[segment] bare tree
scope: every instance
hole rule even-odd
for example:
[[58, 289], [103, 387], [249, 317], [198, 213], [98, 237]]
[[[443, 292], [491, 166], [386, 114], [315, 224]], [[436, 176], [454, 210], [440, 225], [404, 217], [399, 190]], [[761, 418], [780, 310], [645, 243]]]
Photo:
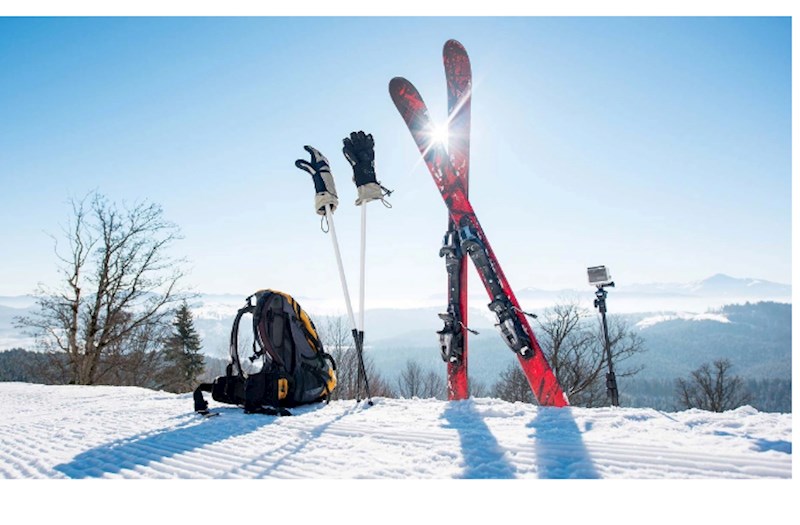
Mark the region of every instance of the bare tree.
[[741, 377], [730, 375], [732, 364], [728, 359], [719, 359], [710, 364], [706, 363], [697, 369], [691, 372], [687, 379], [677, 379], [676, 384], [676, 390], [679, 404], [684, 408], [696, 408], [716, 412], [721, 412], [739, 407], [750, 402], [751, 397], [745, 386]]
[[423, 396], [426, 398], [447, 399], [447, 384], [443, 375], [433, 370], [428, 370], [423, 378]]
[[103, 366], [99, 368], [101, 372], [96, 379], [96, 383], [126, 386], [140, 386], [150, 388], [161, 388], [159, 376], [164, 366], [162, 348], [165, 340], [168, 336], [166, 326], [154, 324], [145, 324], [133, 331], [130, 336], [124, 340], [112, 343], [107, 349], [103, 358]]
[[442, 376], [431, 370], [425, 371], [418, 362], [414, 360], [407, 360], [404, 368], [397, 379], [398, 395], [404, 398], [429, 398], [446, 399], [446, 383]]
[[482, 397], [487, 397], [491, 394], [491, 390], [485, 383], [471, 377], [469, 379], [469, 388], [470, 396], [475, 398]]
[[491, 391], [492, 396], [511, 402], [518, 402], [535, 403], [535, 399], [525, 375], [517, 364], [513, 363], [506, 368], [499, 376]]
[[408, 360], [404, 368], [401, 372], [397, 380], [398, 388], [398, 395], [403, 398], [422, 397], [423, 381], [423, 371], [421, 366], [415, 360]]
[[[605, 404], [607, 400], [605, 384], [605, 372], [607, 368], [607, 359], [604, 350], [604, 337], [600, 320], [595, 323], [587, 322], [594, 316], [575, 301], [560, 303], [548, 309], [537, 320], [538, 328], [537, 332], [538, 340], [559, 382], [573, 405], [591, 407]], [[610, 347], [617, 377], [629, 377], [639, 372], [641, 368], [620, 368], [619, 364], [640, 352], [644, 351], [643, 339], [619, 318], [610, 315], [608, 320]]]
[[173, 306], [185, 297], [179, 289], [179, 282], [183, 276], [179, 266], [181, 261], [168, 256], [171, 246], [179, 238], [177, 227], [163, 219], [161, 208], [155, 204], [142, 203], [129, 207], [119, 207], [96, 192], [79, 201], [72, 201], [72, 216], [63, 232], [67, 250], [61, 250], [56, 239], [56, 253], [61, 282], [53, 288], [41, 286], [37, 293], [38, 311], [30, 316], [17, 318], [17, 325], [36, 337], [41, 349], [65, 357], [69, 381], [79, 384], [95, 384], [109, 381], [113, 367], [119, 367], [120, 357], [129, 355], [141, 346], [141, 338], [159, 333], [162, 326], [168, 326]]
[[[352, 334], [343, 316], [326, 317], [318, 328], [318, 334], [327, 352], [332, 355], [336, 364], [337, 385], [331, 396], [331, 400], [364, 398], [366, 394], [365, 387], [363, 380], [359, 381], [359, 362], [357, 353], [353, 344]], [[369, 356], [364, 353], [363, 357], [365, 369], [369, 383], [371, 396], [390, 397], [394, 394], [391, 388], [378, 372], [373, 362]]]

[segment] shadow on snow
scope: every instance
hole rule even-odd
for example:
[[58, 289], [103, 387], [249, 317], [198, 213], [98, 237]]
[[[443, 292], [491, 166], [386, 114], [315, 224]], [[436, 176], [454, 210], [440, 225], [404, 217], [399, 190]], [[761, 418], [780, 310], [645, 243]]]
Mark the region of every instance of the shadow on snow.
[[[225, 408], [215, 410], [224, 417], [216, 418], [209, 424], [199, 423], [193, 419], [176, 428], [158, 430], [115, 441], [81, 453], [68, 463], [57, 465], [55, 469], [70, 478], [96, 478], [143, 466], [156, 465], [168, 458], [192, 451], [214, 443], [253, 432], [276, 421], [276, 417], [255, 414], [249, 415], [243, 413], [240, 408]], [[322, 435], [329, 426], [354, 411], [356, 407], [308, 431], [305, 438], [290, 449], [283, 450], [284, 445], [245, 464], [237, 465], [233, 471], [219, 472], [212, 468], [202, 474], [211, 477], [216, 477], [250, 471], [245, 477], [267, 478], [293, 455], [305, 448], [308, 444]], [[159, 469], [175, 477], [180, 477], [179, 469], [164, 465]], [[296, 415], [315, 410], [319, 407], [303, 407], [297, 410]], [[186, 471], [190, 474], [196, 473], [197, 465]], [[269, 456], [279, 452], [280, 456], [273, 460]], [[260, 468], [260, 472], [253, 472], [254, 468]]]
[[448, 422], [445, 428], [454, 428], [458, 433], [465, 465], [464, 471], [459, 477], [467, 479], [506, 479], [515, 477], [515, 468], [509, 463], [495, 438], [484, 421], [482, 416], [476, 409], [473, 400], [466, 400], [457, 402], [450, 402], [444, 412], [442, 417]]
[[[536, 418], [526, 426], [535, 430], [530, 436], [534, 443], [539, 477], [551, 479], [591, 479], [600, 477], [584, 444], [581, 433], [574, 419], [570, 408], [538, 407]], [[470, 479], [500, 479], [516, 477], [516, 468], [509, 462], [503, 450], [477, 410], [473, 401], [450, 402], [442, 415], [447, 422], [446, 428], [452, 428], [458, 431], [465, 467], [460, 477]]]
[[[792, 445], [791, 441], [781, 440], [770, 440], [762, 438], [757, 438], [753, 437], [748, 434], [744, 434], [743, 437], [744, 437], [752, 442], [755, 449], [760, 452], [775, 451], [791, 455], [792, 451]], [[740, 437], [739, 435], [724, 431], [719, 430], [714, 431], [714, 435], [729, 437]]]
[[305, 438], [299, 441], [290, 448], [283, 445], [269, 452], [264, 453], [247, 463], [240, 466], [237, 470], [242, 470], [250, 472], [252, 474], [245, 477], [258, 479], [263, 478], [268, 478], [284, 465], [290, 468], [294, 458], [311, 443], [322, 436], [325, 431], [332, 425], [353, 412], [358, 409], [357, 405], [355, 408], [348, 410], [332, 419], [317, 426], [305, 432]]
[[600, 477], [583, 442], [581, 433], [574, 419], [570, 408], [538, 407], [536, 418], [527, 426], [535, 431], [531, 436], [534, 440], [539, 478], [552, 479], [595, 479]]
[[118, 440], [89, 450], [78, 455], [72, 461], [53, 467], [58, 471], [73, 479], [86, 478], [98, 478], [108, 474], [118, 473], [123, 470], [146, 466], [180, 454], [196, 450], [213, 443], [252, 432], [275, 421], [275, 417], [256, 415], [246, 415], [238, 408], [224, 408], [217, 411], [223, 415], [206, 422], [198, 422], [193, 419], [176, 428], [157, 430]]

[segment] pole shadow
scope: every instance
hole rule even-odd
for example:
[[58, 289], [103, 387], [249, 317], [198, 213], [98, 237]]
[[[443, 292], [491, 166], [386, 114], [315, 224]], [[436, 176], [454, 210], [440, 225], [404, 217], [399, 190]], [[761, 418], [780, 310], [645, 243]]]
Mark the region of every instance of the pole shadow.
[[509, 462], [494, 436], [476, 409], [473, 400], [450, 401], [442, 416], [447, 422], [444, 428], [453, 428], [458, 432], [465, 465], [462, 473], [458, 478], [469, 479], [506, 479], [515, 478], [515, 468]]
[[222, 416], [212, 418], [208, 421], [198, 422], [193, 418], [177, 427], [153, 431], [117, 440], [97, 447], [77, 455], [70, 462], [57, 465], [53, 469], [73, 479], [97, 478], [157, 462], [236, 436], [247, 434], [275, 421], [275, 417], [254, 414], [246, 415], [238, 408], [222, 408], [216, 411]]
[[311, 443], [321, 437], [327, 430], [331, 426], [343, 418], [353, 413], [358, 408], [354, 408], [347, 411], [330, 420], [310, 429], [306, 433], [306, 437], [291, 448], [284, 449], [282, 448], [262, 454], [237, 470], [249, 470], [248, 465], [254, 465], [265, 462], [268, 457], [280, 451], [280, 456], [275, 458], [273, 462], [267, 466], [261, 467], [261, 471], [252, 476], [257, 479], [268, 478], [270, 477], [283, 466], [291, 463], [293, 459]]
[[529, 437], [534, 439], [539, 478], [548, 479], [597, 479], [601, 477], [597, 471], [589, 453], [584, 445], [581, 433], [575, 421], [570, 408], [566, 407], [560, 408], [539, 406], [537, 410], [537, 414], [534, 420], [526, 426], [536, 431]]

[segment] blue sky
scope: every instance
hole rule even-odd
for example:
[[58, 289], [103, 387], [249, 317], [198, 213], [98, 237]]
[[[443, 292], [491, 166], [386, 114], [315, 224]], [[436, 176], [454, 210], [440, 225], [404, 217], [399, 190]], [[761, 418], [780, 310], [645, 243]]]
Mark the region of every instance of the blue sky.
[[51, 237], [69, 217], [68, 199], [96, 189], [115, 201], [156, 201], [185, 234], [175, 253], [189, 258], [189, 283], [199, 292], [247, 294], [267, 286], [302, 296], [337, 300], [341, 295], [330, 238], [321, 232], [310, 177], [293, 166], [306, 144], [314, 145], [330, 158], [342, 204], [335, 217], [353, 299], [357, 292], [360, 216], [349, 166], [341, 153], [341, 139], [360, 128], [375, 135], [378, 179], [394, 191], [391, 210], [372, 203], [368, 209], [368, 303], [402, 304], [445, 297], [445, 277], [438, 251], [446, 223], [446, 210], [387, 91], [392, 76], [405, 76], [419, 88], [435, 118], [444, 119], [447, 107], [440, 49], [448, 38], [460, 39], [471, 55], [474, 77], [472, 136], [471, 201], [513, 287], [585, 288], [587, 265], [608, 264], [618, 284], [697, 280], [719, 273], [791, 283], [791, 26], [789, 18], [541, 18], [525, 17], [413, 18], [252, 18], [2, 18], [0, 24], [0, 233], [3, 258], [0, 295], [30, 294], [39, 282], [54, 283], [56, 275]]

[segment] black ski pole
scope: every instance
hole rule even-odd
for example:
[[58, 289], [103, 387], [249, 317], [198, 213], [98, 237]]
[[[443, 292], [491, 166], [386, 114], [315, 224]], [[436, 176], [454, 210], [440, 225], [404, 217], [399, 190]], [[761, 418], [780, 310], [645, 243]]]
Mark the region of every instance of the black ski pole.
[[353, 329], [353, 336], [356, 343], [356, 349], [358, 360], [358, 368], [357, 391], [356, 389], [357, 397], [357, 401], [360, 401], [361, 384], [363, 379], [367, 401], [371, 407], [373, 403], [371, 396], [367, 374], [363, 357], [363, 348], [364, 332]]

